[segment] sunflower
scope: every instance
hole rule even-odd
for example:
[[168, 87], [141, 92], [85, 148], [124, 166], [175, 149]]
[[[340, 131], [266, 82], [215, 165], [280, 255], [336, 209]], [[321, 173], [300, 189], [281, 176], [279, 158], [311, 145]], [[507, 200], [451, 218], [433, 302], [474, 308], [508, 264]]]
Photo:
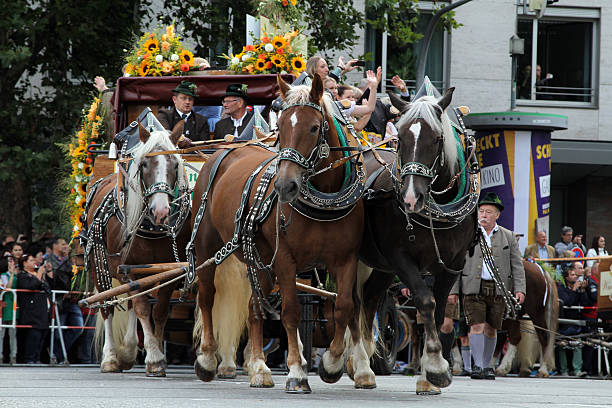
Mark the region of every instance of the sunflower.
[[255, 63], [255, 67], [258, 71], [262, 71], [265, 70], [266, 66], [266, 61], [262, 59], [257, 59]]
[[134, 73], [135, 68], [133, 64], [128, 63], [125, 67], [125, 73], [130, 75]]
[[75, 149], [74, 150], [72, 154], [74, 158], [81, 155], [85, 153], [85, 148], [82, 146], [80, 146]]
[[280, 67], [284, 66], [285, 62], [285, 59], [279, 55], [273, 55], [270, 60], [275, 66], [280, 68]]
[[86, 191], [87, 185], [83, 183], [81, 184], [80, 184], [78, 189], [81, 194], [84, 195], [86, 194]]
[[276, 36], [272, 39], [272, 43], [275, 48], [280, 49], [278, 48], [283, 48], [287, 43], [284, 37], [280, 36]]
[[149, 62], [145, 60], [143, 60], [140, 64], [138, 70], [138, 75], [143, 77], [148, 75], [151, 67]]
[[159, 48], [159, 43], [156, 38], [152, 38], [145, 42], [145, 43], [143, 47], [147, 52], [152, 53], [158, 52]]
[[289, 0], [292, 6], [296, 6], [297, 2], [297, 0]]
[[185, 49], [183, 49], [183, 50], [179, 55], [181, 61], [191, 67], [192, 65], [193, 67], [194, 61], [193, 54], [189, 51]]
[[83, 167], [83, 171], [86, 176], [91, 176], [93, 172], [93, 167], [89, 166], [90, 165], [86, 165]]
[[302, 72], [305, 68], [305, 63], [301, 56], [297, 56], [292, 60], [291, 65], [292, 70], [296, 72]]

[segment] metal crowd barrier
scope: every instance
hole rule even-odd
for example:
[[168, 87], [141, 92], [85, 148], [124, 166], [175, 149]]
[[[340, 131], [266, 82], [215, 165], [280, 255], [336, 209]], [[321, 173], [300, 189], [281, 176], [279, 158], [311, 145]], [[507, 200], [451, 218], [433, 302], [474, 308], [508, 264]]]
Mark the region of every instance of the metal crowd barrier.
[[[69, 363], [64, 341], [63, 330], [70, 329], [95, 330], [96, 326], [71, 326], [61, 325], [59, 309], [56, 299], [57, 294], [65, 295], [66, 294], [81, 294], [88, 295], [92, 293], [88, 292], [73, 291], [57, 290], [52, 290], [50, 303], [51, 311], [51, 319], [49, 327], [51, 332], [50, 336], [50, 347], [49, 352], [51, 365], [57, 365], [57, 360], [54, 349], [55, 337], [55, 331], [57, 329], [63, 357], [64, 365], [69, 365]], [[5, 328], [32, 328], [32, 325], [18, 325], [16, 321], [18, 298], [18, 292], [33, 293], [38, 293], [43, 292], [40, 290], [16, 289], [2, 288], [0, 292], [0, 303], [3, 299], [5, 293], [13, 292], [13, 312], [11, 324], [5, 324], [0, 319], [0, 327]]]

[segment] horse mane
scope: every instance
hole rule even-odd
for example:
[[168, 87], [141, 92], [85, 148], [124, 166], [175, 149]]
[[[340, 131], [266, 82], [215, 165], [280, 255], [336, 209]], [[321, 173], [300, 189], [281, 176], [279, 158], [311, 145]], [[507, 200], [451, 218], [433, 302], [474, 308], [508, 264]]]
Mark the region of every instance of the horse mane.
[[432, 130], [437, 133], [443, 135], [445, 160], [447, 161], [449, 170], [451, 171], [458, 166], [458, 158], [456, 142], [449, 118], [445, 111], [441, 114], [441, 120], [439, 120], [437, 114], [440, 108], [437, 99], [433, 96], [423, 96], [416, 101], [410, 104], [408, 111], [402, 116], [398, 123], [397, 128], [399, 129], [404, 125], [414, 120], [423, 119]]
[[298, 85], [296, 86], [291, 86], [285, 97], [285, 103], [289, 105], [294, 104], [305, 103], [310, 101], [310, 95], [311, 87], [306, 85]]
[[[133, 233], [139, 227], [138, 223], [144, 206], [141, 178], [139, 169], [142, 162], [148, 153], [152, 152], [158, 147], [157, 151], [172, 150], [176, 148], [169, 138], [170, 132], [166, 130], [160, 131], [153, 131], [145, 143], [138, 144], [134, 152], [134, 157], [128, 171], [128, 176], [131, 181], [127, 189], [127, 195], [125, 211], [126, 217], [125, 223], [128, 233]], [[184, 170], [183, 161], [180, 155], [173, 155], [179, 163], [177, 171], [177, 185], [180, 190], [185, 189], [188, 185]]]

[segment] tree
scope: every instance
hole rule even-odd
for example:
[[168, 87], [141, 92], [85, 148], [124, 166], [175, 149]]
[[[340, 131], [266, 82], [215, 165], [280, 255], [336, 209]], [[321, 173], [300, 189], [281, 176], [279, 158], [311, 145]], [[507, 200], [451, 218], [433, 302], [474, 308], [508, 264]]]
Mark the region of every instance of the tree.
[[0, 118], [4, 131], [0, 133], [0, 189], [5, 193], [0, 205], [1, 222], [0, 229], [12, 232], [30, 232], [33, 222], [41, 229], [52, 228], [63, 222], [61, 208], [65, 192], [60, 187], [67, 163], [58, 144], [67, 140], [78, 124], [81, 109], [91, 99], [92, 83], [94, 75], [102, 75], [111, 80], [120, 75], [123, 51], [134, 32], [138, 32], [142, 10], [149, 5], [148, 0], [93, 0], [86, 2], [70, 0], [60, 2], [48, 0], [35, 1], [14, 0], [4, 4], [0, 11], [0, 24], [4, 29], [0, 37]]
[[[175, 21], [184, 27], [183, 33], [195, 41], [195, 50], [197, 55], [211, 57], [211, 63], [216, 62], [225, 66], [226, 61], [217, 57], [222, 53], [226, 53], [230, 44], [233, 50], [241, 50], [246, 40], [246, 14], [255, 15], [257, 2], [250, 0], [213, 0], [209, 1], [193, 0], [165, 0], [162, 18], [165, 23]], [[364, 15], [353, 7], [353, 0], [300, 0], [298, 6], [302, 12], [304, 24], [310, 37], [309, 46], [309, 53], [319, 52], [325, 54], [333, 50], [344, 50], [356, 45], [356, 29], [363, 26]]]

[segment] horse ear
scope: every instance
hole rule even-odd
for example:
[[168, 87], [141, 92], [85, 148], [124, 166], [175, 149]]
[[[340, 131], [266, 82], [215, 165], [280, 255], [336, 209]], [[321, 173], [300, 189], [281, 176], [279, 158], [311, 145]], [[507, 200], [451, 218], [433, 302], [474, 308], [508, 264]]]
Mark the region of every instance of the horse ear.
[[185, 122], [184, 120], [180, 120], [174, 127], [169, 137], [171, 141], [174, 145], [176, 145], [179, 139], [184, 132], [184, 126]]
[[323, 80], [322, 82], [321, 78], [318, 73], [315, 73], [313, 78], [311, 90], [310, 95], [310, 100], [311, 102], [319, 105], [324, 91], [323, 84]]
[[281, 98], [284, 100], [291, 87], [287, 82], [283, 80], [280, 74], [277, 74], [277, 80], [280, 90]]
[[407, 110], [409, 109], [410, 103], [406, 102], [402, 99], [398, 97], [396, 93], [392, 91], [387, 91], [388, 95], [393, 106], [402, 114]]
[[146, 143], [150, 136], [150, 134], [142, 124], [142, 123], [139, 122], [139, 139], [144, 143]]
[[452, 96], [455, 89], [455, 87], [452, 87], [447, 89], [447, 90], [442, 97], [438, 100], [438, 104], [442, 109], [443, 112], [449, 105], [452, 99]]

